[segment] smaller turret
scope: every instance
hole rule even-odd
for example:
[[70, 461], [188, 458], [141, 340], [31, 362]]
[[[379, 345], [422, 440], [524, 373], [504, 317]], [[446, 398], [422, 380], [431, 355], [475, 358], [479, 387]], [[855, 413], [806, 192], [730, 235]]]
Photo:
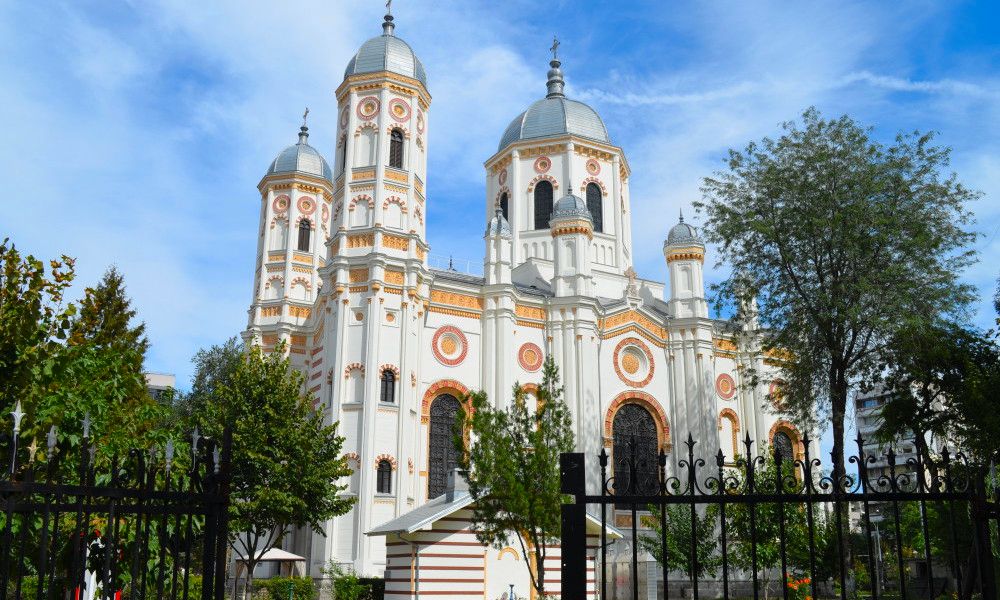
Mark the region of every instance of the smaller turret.
[[663, 247], [664, 256], [668, 265], [670, 284], [670, 294], [669, 303], [671, 315], [675, 318], [707, 318], [708, 314], [704, 288], [703, 269], [705, 246], [696, 229], [685, 222], [681, 211], [678, 224], [671, 228]]
[[589, 249], [593, 234], [593, 221], [585, 201], [571, 193], [558, 200], [550, 217], [550, 225], [554, 248], [554, 265], [553, 292], [555, 296], [590, 296], [592, 292], [592, 281], [591, 258]]
[[486, 255], [484, 267], [484, 272], [487, 285], [511, 284], [512, 252], [512, 232], [509, 224], [503, 215], [501, 207], [498, 205], [495, 212], [488, 225], [484, 237], [486, 244]]

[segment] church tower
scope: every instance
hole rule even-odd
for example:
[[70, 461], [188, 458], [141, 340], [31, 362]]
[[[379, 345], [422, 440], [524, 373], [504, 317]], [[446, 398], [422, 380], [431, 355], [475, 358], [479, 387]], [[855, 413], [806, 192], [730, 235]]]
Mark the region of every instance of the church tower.
[[355, 473], [346, 492], [358, 498], [353, 511], [328, 523], [326, 535], [313, 537], [312, 556], [326, 556], [363, 574], [385, 565], [384, 538], [366, 536], [365, 532], [416, 507], [425, 495], [413, 466], [419, 459], [414, 450], [421, 420], [417, 381], [420, 370], [420, 348], [425, 346], [423, 320], [430, 298], [431, 273], [426, 263], [428, 248], [425, 237], [427, 145], [430, 99], [424, 67], [408, 44], [396, 35], [394, 17], [386, 13], [380, 35], [367, 40], [349, 62], [336, 95], [338, 118], [333, 184], [332, 237], [325, 266], [320, 271], [324, 288], [316, 306], [323, 315], [313, 332], [312, 362], [318, 400], [326, 409], [328, 422], [339, 422], [338, 431], [345, 436], [344, 450]]
[[333, 188], [331, 169], [319, 152], [308, 143], [307, 109], [298, 136], [298, 142], [285, 148], [273, 161], [258, 186], [261, 197], [260, 218], [253, 299], [249, 311], [248, 327], [244, 334], [245, 340], [262, 346], [265, 351], [271, 351], [281, 340], [287, 344], [286, 351], [292, 353], [293, 364], [303, 369], [306, 342], [305, 337], [297, 332], [309, 319], [314, 301], [321, 285], [319, 269], [325, 262], [326, 242], [330, 235], [331, 207]]
[[612, 144], [603, 120], [592, 107], [566, 97], [564, 76], [558, 56], [559, 41], [554, 41], [544, 97], [533, 103], [510, 123], [501, 137], [497, 152], [485, 163], [487, 179], [486, 216], [491, 217], [495, 207], [499, 207], [512, 229], [513, 261], [515, 269], [526, 265], [545, 281], [554, 277], [555, 244], [550, 221], [556, 200], [568, 195], [575, 195], [583, 200], [590, 215], [592, 234], [580, 252], [588, 254], [593, 271], [593, 294], [609, 297], [620, 297], [626, 285], [625, 274], [633, 264], [628, 181], [629, 169], [623, 150]]

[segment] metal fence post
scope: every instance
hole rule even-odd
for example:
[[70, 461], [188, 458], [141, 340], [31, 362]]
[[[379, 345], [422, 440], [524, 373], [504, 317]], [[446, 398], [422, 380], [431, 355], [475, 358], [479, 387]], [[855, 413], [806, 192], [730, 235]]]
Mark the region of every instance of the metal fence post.
[[572, 503], [564, 503], [561, 507], [561, 596], [568, 599], [587, 598], [586, 555], [587, 550], [586, 529], [586, 506], [582, 501], [582, 497], [585, 493], [585, 459], [583, 453], [563, 453], [560, 458], [561, 493], [575, 496]]
[[975, 485], [973, 499], [972, 513], [974, 521], [973, 530], [975, 549], [979, 564], [980, 579], [982, 596], [983, 600], [997, 600], [997, 587], [991, 543], [989, 510], [985, 480], [985, 471], [975, 476]]

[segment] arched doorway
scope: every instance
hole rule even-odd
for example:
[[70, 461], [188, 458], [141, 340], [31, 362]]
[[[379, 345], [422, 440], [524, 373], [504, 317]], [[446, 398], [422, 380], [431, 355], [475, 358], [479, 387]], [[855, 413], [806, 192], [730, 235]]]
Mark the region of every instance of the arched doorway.
[[778, 430], [774, 435], [772, 441], [774, 454], [780, 455], [784, 464], [792, 464], [795, 458], [794, 447], [791, 437], [785, 430]]
[[459, 400], [451, 394], [441, 394], [432, 401], [430, 409], [429, 432], [428, 499], [434, 498], [446, 492], [448, 473], [458, 466], [458, 455], [454, 447], [452, 436], [452, 431], [456, 416], [460, 406]]
[[[615, 413], [612, 426], [613, 442], [614, 493], [619, 494], [652, 494], [658, 490], [659, 484], [658, 447], [659, 443], [655, 418], [644, 406], [636, 403], [628, 403], [621, 406]], [[633, 464], [635, 477], [631, 476]]]

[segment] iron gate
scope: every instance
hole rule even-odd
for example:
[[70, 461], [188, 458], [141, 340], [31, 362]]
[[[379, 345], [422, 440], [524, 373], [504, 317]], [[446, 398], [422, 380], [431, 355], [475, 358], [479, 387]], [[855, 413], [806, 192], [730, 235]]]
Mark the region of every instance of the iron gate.
[[[748, 434], [742, 443], [743, 455], [732, 460], [719, 451], [712, 462], [696, 456], [694, 440], [689, 436], [675, 476], [667, 476], [665, 452], [644, 457], [631, 443], [629, 458], [615, 457], [612, 476], [608, 474], [609, 457], [605, 449], [598, 457], [600, 468], [599, 493], [586, 493], [587, 465], [582, 452], [561, 455], [561, 491], [573, 498], [562, 506], [561, 567], [562, 599], [587, 599], [587, 551], [585, 520], [589, 506], [602, 524], [600, 543], [592, 559], [598, 562], [595, 596], [609, 600], [608, 555], [608, 526], [620, 525], [631, 548], [631, 584], [627, 598], [639, 599], [638, 569], [639, 547], [656, 556], [665, 598], [670, 592], [671, 577], [681, 580], [695, 599], [707, 583], [715, 587], [709, 597], [760, 596], [768, 578], [779, 576], [783, 600], [798, 596], [800, 587], [811, 598], [832, 597], [847, 600], [849, 587], [862, 587], [861, 572], [876, 575], [868, 583], [872, 600], [888, 595], [886, 584], [893, 583], [892, 598], [937, 597], [951, 581], [959, 598], [967, 598], [977, 590], [985, 600], [997, 600], [994, 547], [1000, 548], [1000, 499], [995, 474], [970, 467], [963, 456], [944, 450], [934, 469], [925, 466], [919, 456], [899, 463], [892, 449], [882, 456], [866, 454], [864, 440], [857, 438], [858, 453], [846, 462], [856, 472], [836, 478], [821, 471], [821, 462], [809, 455], [809, 438], [802, 439], [802, 452], [790, 463], [779, 450], [771, 458], [756, 453]], [[732, 589], [736, 575], [742, 575], [748, 587], [741, 593]], [[935, 577], [935, 569], [947, 571], [949, 577]], [[823, 572], [831, 574], [826, 582], [816, 579]], [[762, 555], [771, 547], [771, 565]], [[883, 565], [885, 553], [896, 566]], [[858, 522], [851, 527], [851, 506]], [[621, 585], [610, 590], [620, 598]], [[826, 534], [819, 530], [825, 522], [830, 527]], [[884, 538], [878, 524], [885, 523]], [[705, 576], [710, 562], [712, 577]]]
[[176, 456], [173, 441], [158, 447], [131, 451], [122, 456], [100, 457], [87, 420], [83, 422], [83, 436], [73, 445], [69, 439], [60, 442], [53, 426], [43, 447], [22, 445], [17, 429], [0, 440], [0, 456], [5, 456], [0, 482], [0, 599], [59, 600], [82, 600], [91, 596], [111, 600], [154, 598], [222, 600], [225, 585], [231, 433], [227, 430], [219, 442], [193, 434], [185, 443], [185, 456]]

